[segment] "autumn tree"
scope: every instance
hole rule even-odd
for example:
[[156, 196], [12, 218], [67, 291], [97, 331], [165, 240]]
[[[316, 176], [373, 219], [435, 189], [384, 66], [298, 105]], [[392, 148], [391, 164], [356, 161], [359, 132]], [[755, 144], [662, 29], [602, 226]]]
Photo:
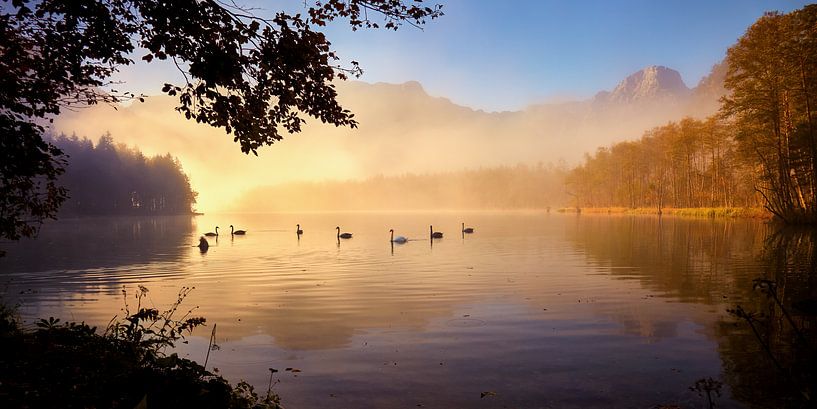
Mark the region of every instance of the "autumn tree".
[[314, 0], [303, 15], [279, 12], [268, 18], [229, 2], [214, 0], [5, 0], [0, 9], [0, 150], [4, 156], [0, 164], [0, 238], [14, 239], [35, 234], [37, 225], [47, 218], [52, 218], [68, 193], [56, 183], [66, 160], [59, 148], [43, 140], [44, 125], [64, 109], [143, 98], [130, 93], [112, 90], [111, 77], [122, 66], [133, 64], [135, 58], [146, 61], [171, 60], [183, 74], [183, 83], [166, 83], [161, 91], [179, 99], [176, 109], [187, 119], [225, 129], [246, 153], [255, 153], [261, 147], [279, 141], [284, 134], [299, 132], [307, 116], [338, 126], [357, 126], [353, 114], [339, 105], [333, 81], [362, 73], [356, 61], [343, 66], [320, 28], [336, 20], [344, 20], [353, 30], [380, 27], [396, 31], [404, 23], [417, 26], [442, 15], [441, 5], [425, 6], [421, 0]]
[[575, 196], [579, 206], [602, 207], [653, 207], [659, 212], [665, 207], [757, 207], [757, 200], [750, 187], [755, 167], [737, 153], [735, 137], [730, 124], [715, 116], [702, 121], [688, 118], [649, 130], [638, 140], [618, 143], [608, 148], [599, 148], [594, 155], [586, 155], [584, 163], [570, 172], [567, 177], [568, 188]]
[[755, 22], [728, 52], [727, 61], [729, 67], [724, 85], [730, 93], [724, 98], [722, 113], [734, 120], [738, 133], [741, 151], [756, 162], [760, 173], [756, 189], [763, 195], [766, 207], [780, 219], [789, 223], [817, 223], [817, 127], [813, 113], [817, 99], [817, 5], [810, 5], [788, 14], [768, 13]]

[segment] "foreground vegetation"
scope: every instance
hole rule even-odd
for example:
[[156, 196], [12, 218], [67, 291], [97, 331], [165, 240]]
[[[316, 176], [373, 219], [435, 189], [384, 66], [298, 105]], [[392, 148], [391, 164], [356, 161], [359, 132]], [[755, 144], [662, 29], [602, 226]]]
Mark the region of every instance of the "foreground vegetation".
[[176, 303], [165, 312], [141, 306], [141, 300], [148, 291], [142, 287], [136, 296], [138, 304], [135, 312], [130, 313], [127, 306], [124, 319], [114, 319], [103, 333], [83, 323], [63, 323], [54, 318], [39, 320], [34, 328], [23, 328], [13, 309], [0, 303], [0, 368], [0, 399], [4, 407], [25, 408], [175, 408], [184, 407], [207, 408], [280, 408], [278, 397], [269, 390], [262, 398], [245, 381], [232, 386], [223, 378], [210, 372], [194, 361], [164, 352], [196, 327], [204, 324], [206, 319], [191, 316], [189, 311], [177, 319], [179, 305], [190, 289], [183, 288]]

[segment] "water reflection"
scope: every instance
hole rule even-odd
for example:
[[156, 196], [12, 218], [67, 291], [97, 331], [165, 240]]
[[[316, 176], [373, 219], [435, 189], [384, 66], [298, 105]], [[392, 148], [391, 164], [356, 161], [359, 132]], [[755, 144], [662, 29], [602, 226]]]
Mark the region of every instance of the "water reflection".
[[774, 231], [766, 238], [761, 258], [765, 267], [753, 284], [753, 297], [735, 305], [733, 310], [734, 320], [721, 323], [719, 333], [721, 340], [721, 356], [727, 368], [727, 379], [739, 399], [769, 407], [814, 407], [817, 389], [817, 298], [817, 232], [812, 229], [796, 229], [788, 228]]
[[[24, 251], [9, 250], [9, 259], [0, 261], [3, 276], [14, 280], [6, 296], [33, 289], [21, 296], [27, 317], [54, 315], [104, 324], [123, 305], [118, 291], [120, 284], [148, 286], [154, 303], [170, 302], [181, 285], [197, 287], [187, 301], [218, 327], [218, 343], [223, 347], [209, 358], [227, 377], [247, 379], [265, 389], [269, 367], [303, 369], [298, 378], [287, 372], [277, 388], [292, 407], [403, 407], [421, 404], [427, 407], [648, 407], [659, 404], [697, 407], [702, 401], [687, 388], [706, 376], [727, 381], [719, 407], [735, 407], [781, 396], [752, 384], [764, 372], [753, 335], [725, 311], [736, 305], [768, 310], [768, 300], [752, 290], [752, 280], [762, 275], [778, 282], [788, 304], [813, 295], [815, 262], [813, 235], [776, 236], [768, 225], [750, 220], [735, 221], [525, 213], [473, 213], [466, 219], [479, 231], [466, 237], [395, 246], [384, 232], [391, 228], [409, 237], [428, 237], [430, 223], [441, 231], [462, 231], [462, 214], [349, 213], [345, 214], [207, 215], [188, 221], [171, 219], [130, 229], [131, 235], [118, 235], [128, 224], [96, 223], [67, 259], [45, 251], [51, 243], [79, 227], [70, 220]], [[233, 224], [250, 230], [246, 237], [211, 240], [207, 254], [192, 246], [204, 230], [195, 227]], [[195, 337], [181, 350], [195, 358], [205, 354], [207, 341]], [[355, 233], [353, 239], [340, 241], [338, 224]], [[309, 227], [309, 234], [291, 236], [295, 223]], [[97, 256], [106, 245], [119, 248], [106, 256]], [[785, 329], [768, 332], [785, 339]], [[484, 391], [498, 392], [484, 399], [479, 396]], [[804, 325], [815, 325], [797, 315]]]
[[117, 267], [156, 262], [176, 261], [187, 255], [190, 247], [197, 244], [199, 240], [189, 241], [194, 225], [193, 218], [189, 216], [167, 216], [163, 217], [108, 217], [63, 219], [58, 222], [45, 223], [36, 239], [24, 239], [18, 242], [3, 243], [3, 248], [7, 250], [7, 256], [0, 260], [0, 267], [4, 273], [19, 273], [61, 270], [81, 270]]
[[668, 296], [677, 297], [683, 301], [722, 305], [724, 296], [731, 297], [746, 295], [744, 284], [758, 275], [758, 256], [764, 245], [764, 238], [772, 229], [766, 224], [755, 222], [714, 219], [705, 220], [667, 217], [590, 216], [585, 215], [576, 220], [568, 234], [569, 238], [590, 257], [592, 263], [609, 268], [612, 276], [623, 279], [637, 279], [646, 287]]
[[[723, 314], [704, 331], [716, 340], [723, 365], [722, 379], [728, 384], [734, 397], [752, 407], [812, 407], [817, 384], [817, 307], [817, 283], [817, 232], [812, 229], [795, 229], [763, 224], [718, 220], [705, 221], [665, 217], [656, 223], [654, 218], [634, 217], [584, 217], [568, 235], [585, 251], [595, 264], [607, 266], [611, 275], [625, 279], [637, 279], [645, 287], [684, 301], [716, 306], [715, 311], [740, 309], [740, 316]], [[677, 318], [667, 321], [649, 319], [647, 324], [632, 321], [633, 316], [613, 316], [627, 328], [645, 336], [678, 338]]]

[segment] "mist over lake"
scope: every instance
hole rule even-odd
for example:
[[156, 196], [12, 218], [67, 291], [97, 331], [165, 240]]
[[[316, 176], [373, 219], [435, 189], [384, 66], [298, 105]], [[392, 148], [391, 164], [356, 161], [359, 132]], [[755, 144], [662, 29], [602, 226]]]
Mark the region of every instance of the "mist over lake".
[[[795, 289], [809, 282], [774, 263], [767, 255], [780, 250], [771, 240], [773, 229], [759, 221], [636, 216], [579, 215], [537, 212], [331, 213], [67, 219], [45, 225], [38, 240], [19, 242], [1, 262], [6, 297], [18, 303], [25, 323], [40, 317], [63, 316], [103, 327], [124, 304], [122, 288], [148, 287], [148, 302], [164, 308], [184, 285], [196, 287], [183, 305], [208, 318], [208, 327], [175, 348], [184, 356], [203, 361], [212, 325], [217, 325], [217, 350], [211, 351], [208, 365], [235, 382], [244, 378], [263, 390], [270, 379], [268, 368], [277, 368], [275, 389], [293, 407], [403, 407], [421, 405], [425, 407], [647, 407], [658, 404], [698, 405], [701, 398], [687, 388], [706, 377], [726, 379], [718, 407], [751, 407], [776, 377], [758, 381], [758, 343], [726, 310], [735, 305], [760, 306], [765, 298], [751, 290], [753, 278], [785, 277]], [[205, 254], [192, 246], [201, 232], [219, 225], [222, 233]], [[409, 239], [404, 245], [389, 243], [389, 228]], [[229, 224], [248, 228], [245, 237], [229, 235]], [[428, 224], [445, 234], [442, 239], [428, 239]], [[336, 226], [353, 233], [353, 239], [336, 239]], [[476, 229], [472, 234], [461, 233], [462, 222]], [[296, 223], [305, 231], [296, 236]]]
[[792, 408], [817, 408], [817, 63], [817, 5], [802, 0], [653, 2], [617, 0], [483, 2], [467, 0], [158, 1], [154, 0], [14, 1], [0, 5], [0, 408], [268, 409], [301, 408]]

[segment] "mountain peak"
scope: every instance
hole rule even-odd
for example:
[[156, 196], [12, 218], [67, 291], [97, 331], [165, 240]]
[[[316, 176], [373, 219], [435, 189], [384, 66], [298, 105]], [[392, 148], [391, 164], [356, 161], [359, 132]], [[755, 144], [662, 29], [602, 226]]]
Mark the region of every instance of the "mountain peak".
[[610, 92], [603, 92], [596, 95], [597, 100], [629, 103], [633, 102], [650, 101], [667, 97], [685, 97], [689, 95], [690, 91], [677, 71], [663, 66], [652, 65], [630, 75], [622, 81]]

